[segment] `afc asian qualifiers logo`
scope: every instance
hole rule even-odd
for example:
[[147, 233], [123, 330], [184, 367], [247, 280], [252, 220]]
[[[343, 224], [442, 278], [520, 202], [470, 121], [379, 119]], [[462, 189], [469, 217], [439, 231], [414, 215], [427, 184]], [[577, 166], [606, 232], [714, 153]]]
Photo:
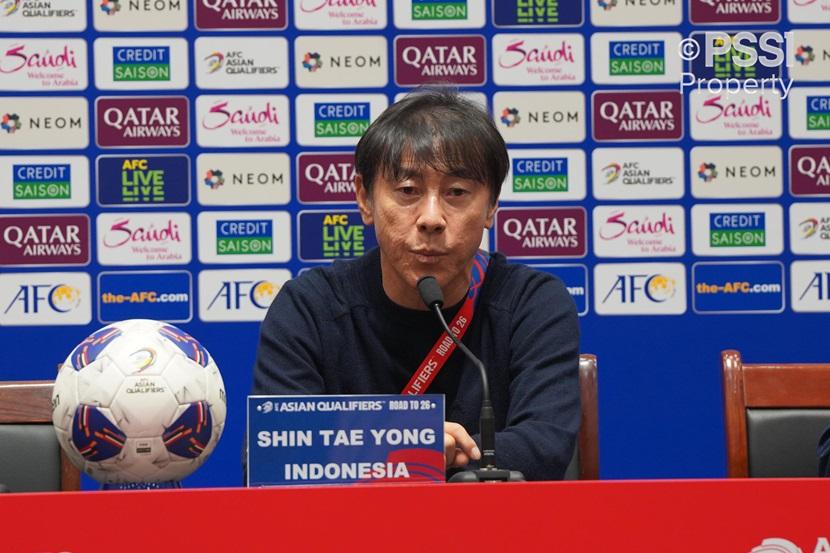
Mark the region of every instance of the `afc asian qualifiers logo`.
[[793, 254], [824, 255], [830, 254], [830, 203], [795, 203], [790, 206], [789, 214], [790, 228], [790, 246]]
[[3, 26], [15, 32], [80, 32], [86, 28], [86, 0], [4, 0], [0, 5], [0, 21], [6, 20]]
[[90, 249], [90, 221], [87, 215], [52, 215], [47, 218], [40, 216], [0, 216], [0, 257], [4, 266], [74, 265], [85, 265], [89, 263]]
[[78, 39], [1, 39], [0, 44], [0, 89], [12, 91], [40, 91], [46, 88], [50, 90], [83, 90], [87, 88], [87, 50], [85, 41]]
[[303, 152], [297, 156], [297, 168], [298, 198], [301, 203], [350, 203], [355, 201], [355, 188], [354, 181], [355, 175], [354, 154], [350, 152]]
[[415, 86], [428, 83], [448, 83], [462, 85], [482, 85], [486, 80], [485, 41], [484, 36], [476, 35], [463, 36], [457, 35], [431, 36], [398, 36], [395, 40], [395, 82], [400, 86]]
[[615, 140], [627, 141], [680, 140], [683, 135], [682, 93], [674, 91], [642, 91], [609, 92], [603, 91], [595, 92], [592, 99], [593, 115], [593, 129], [594, 139], [598, 141]]
[[790, 163], [790, 189], [792, 194], [796, 196], [815, 196], [830, 195], [830, 146], [793, 146], [789, 151]]
[[496, 249], [511, 257], [537, 258], [542, 257], [585, 257], [587, 249], [587, 218], [584, 208], [500, 208], [496, 214]]
[[683, 172], [685, 164], [683, 150], [679, 148], [596, 148], [593, 153], [594, 196], [598, 199], [625, 200], [652, 199], [680, 199], [683, 195]]
[[99, 97], [96, 102], [96, 141], [99, 147], [183, 147], [189, 144], [189, 105], [187, 97], [172, 97], [155, 96], [151, 97]]
[[286, 6], [287, 0], [196, 0], [195, 17], [195, 26], [201, 30], [243, 30], [266, 29], [277, 30], [286, 28], [287, 24]]
[[780, 20], [781, 0], [690, 0], [690, 21], [695, 24], [748, 23], [776, 23]]

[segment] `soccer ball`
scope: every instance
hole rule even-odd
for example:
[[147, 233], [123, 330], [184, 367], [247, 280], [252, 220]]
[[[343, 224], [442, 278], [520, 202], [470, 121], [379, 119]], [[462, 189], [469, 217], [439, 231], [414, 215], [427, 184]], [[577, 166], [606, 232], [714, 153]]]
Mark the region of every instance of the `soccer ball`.
[[53, 423], [63, 450], [79, 469], [104, 484], [171, 482], [181, 480], [201, 465], [211, 453], [222, 433], [226, 414], [226, 399], [223, 380], [215, 363], [205, 348], [191, 336], [172, 325], [152, 320], [133, 319], [114, 323], [93, 333], [76, 346], [60, 368], [53, 390]]

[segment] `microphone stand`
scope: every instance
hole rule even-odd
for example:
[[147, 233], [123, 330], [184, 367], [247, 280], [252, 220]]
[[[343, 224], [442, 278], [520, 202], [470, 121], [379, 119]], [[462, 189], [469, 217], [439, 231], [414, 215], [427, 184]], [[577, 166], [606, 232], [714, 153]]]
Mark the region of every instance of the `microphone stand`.
[[442, 327], [451, 339], [478, 368], [482, 382], [483, 396], [479, 422], [480, 429], [481, 451], [480, 468], [458, 472], [450, 478], [448, 482], [506, 482], [525, 481], [523, 474], [518, 471], [497, 468], [495, 461], [495, 416], [490, 397], [489, 382], [484, 364], [461, 342], [457, 338], [448, 326], [441, 310], [443, 303], [443, 294], [434, 277], [426, 276], [420, 279], [417, 284], [422, 299], [429, 309], [435, 313]]

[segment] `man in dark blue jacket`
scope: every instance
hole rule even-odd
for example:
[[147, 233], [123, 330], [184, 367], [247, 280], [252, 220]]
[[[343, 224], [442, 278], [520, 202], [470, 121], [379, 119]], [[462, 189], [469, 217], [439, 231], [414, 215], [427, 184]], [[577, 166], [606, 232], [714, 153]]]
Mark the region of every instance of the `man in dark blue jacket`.
[[433, 360], [440, 356], [441, 327], [422, 302], [415, 283], [426, 274], [434, 276], [443, 290], [446, 320], [460, 321], [464, 342], [487, 366], [496, 421], [497, 466], [522, 472], [530, 480], [561, 479], [570, 460], [579, 423], [578, 354], [579, 334], [575, 306], [560, 279], [507, 262], [503, 256], [478, 251], [484, 229], [491, 228], [509, 161], [503, 140], [487, 113], [472, 102], [448, 90], [419, 91], [390, 106], [368, 129], [356, 148], [356, 196], [364, 224], [374, 225], [379, 247], [360, 258], [309, 271], [283, 286], [262, 324], [254, 381], [253, 394], [335, 394], [444, 393], [446, 398], [445, 451], [447, 469], [474, 465], [480, 456], [477, 431], [482, 389], [477, 369], [459, 351], [449, 355], [445, 365], [436, 369]]

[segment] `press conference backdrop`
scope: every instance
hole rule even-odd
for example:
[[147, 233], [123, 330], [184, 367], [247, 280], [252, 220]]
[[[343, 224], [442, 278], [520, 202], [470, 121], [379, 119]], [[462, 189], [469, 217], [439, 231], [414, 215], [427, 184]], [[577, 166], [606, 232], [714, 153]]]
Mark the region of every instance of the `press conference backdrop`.
[[[511, 166], [494, 228], [483, 242], [513, 259], [561, 275], [580, 309], [584, 351], [599, 355], [601, 470], [603, 478], [724, 476], [725, 472], [718, 351], [738, 347], [749, 360], [828, 361], [825, 330], [830, 296], [830, 0], [194, 0], [1, 0], [0, 9], [0, 249], [2, 260], [0, 279], [0, 379], [49, 379], [75, 343], [106, 322], [139, 317], [171, 321], [197, 337], [212, 353], [224, 375], [229, 401], [226, 431], [212, 458], [185, 485], [239, 485], [240, 450], [259, 323], [280, 285], [306, 268], [361, 254], [375, 244], [371, 228], [363, 227], [352, 200], [353, 147], [370, 122], [401, 94], [422, 83], [450, 81], [488, 108], [510, 148]], [[734, 47], [737, 31], [750, 31]]]

